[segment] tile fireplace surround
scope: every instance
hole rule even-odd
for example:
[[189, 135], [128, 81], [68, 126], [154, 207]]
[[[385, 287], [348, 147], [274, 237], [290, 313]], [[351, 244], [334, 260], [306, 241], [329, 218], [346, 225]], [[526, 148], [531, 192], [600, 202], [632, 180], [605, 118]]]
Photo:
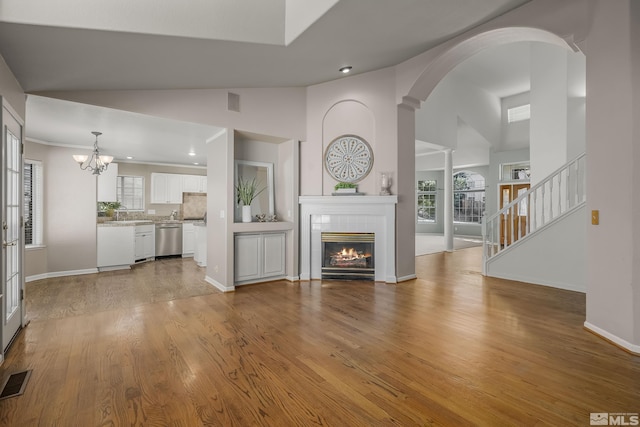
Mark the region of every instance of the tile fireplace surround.
[[300, 234], [300, 280], [320, 279], [322, 258], [321, 237], [321, 232], [342, 232], [375, 233], [375, 281], [391, 283], [396, 283], [395, 242], [395, 210], [397, 202], [397, 196], [300, 196], [299, 201], [301, 208], [300, 221], [301, 227]]

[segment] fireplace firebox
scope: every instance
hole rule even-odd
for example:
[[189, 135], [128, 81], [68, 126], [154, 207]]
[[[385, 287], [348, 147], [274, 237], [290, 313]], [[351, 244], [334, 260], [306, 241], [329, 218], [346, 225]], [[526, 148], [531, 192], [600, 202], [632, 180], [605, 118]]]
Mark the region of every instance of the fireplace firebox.
[[353, 280], [358, 279], [371, 280], [375, 280], [374, 250], [375, 242], [375, 233], [349, 233], [321, 232], [322, 248], [322, 268], [321, 273], [323, 279], [332, 279]]

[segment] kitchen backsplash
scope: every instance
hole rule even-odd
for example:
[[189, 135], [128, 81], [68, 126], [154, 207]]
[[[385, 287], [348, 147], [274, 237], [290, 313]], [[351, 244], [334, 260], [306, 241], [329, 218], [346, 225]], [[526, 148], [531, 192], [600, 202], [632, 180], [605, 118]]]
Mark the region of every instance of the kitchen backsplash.
[[192, 193], [186, 192], [183, 193], [182, 216], [183, 219], [203, 219], [206, 212], [207, 204], [207, 200], [206, 193]]

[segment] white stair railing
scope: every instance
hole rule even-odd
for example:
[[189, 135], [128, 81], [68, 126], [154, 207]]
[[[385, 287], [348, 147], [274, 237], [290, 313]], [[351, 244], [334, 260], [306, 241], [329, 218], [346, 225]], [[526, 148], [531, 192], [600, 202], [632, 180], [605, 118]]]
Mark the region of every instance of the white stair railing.
[[586, 165], [584, 153], [552, 173], [544, 180], [534, 186], [485, 220], [483, 228], [484, 250], [484, 265], [489, 260], [523, 239], [581, 205], [586, 201]]

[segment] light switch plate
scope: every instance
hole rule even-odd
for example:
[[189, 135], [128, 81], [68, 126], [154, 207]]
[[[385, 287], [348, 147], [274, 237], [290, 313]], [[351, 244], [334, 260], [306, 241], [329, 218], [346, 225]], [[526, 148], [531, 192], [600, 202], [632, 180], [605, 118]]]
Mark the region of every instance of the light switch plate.
[[592, 225], [599, 225], [599, 210], [592, 210], [591, 215], [591, 221]]

